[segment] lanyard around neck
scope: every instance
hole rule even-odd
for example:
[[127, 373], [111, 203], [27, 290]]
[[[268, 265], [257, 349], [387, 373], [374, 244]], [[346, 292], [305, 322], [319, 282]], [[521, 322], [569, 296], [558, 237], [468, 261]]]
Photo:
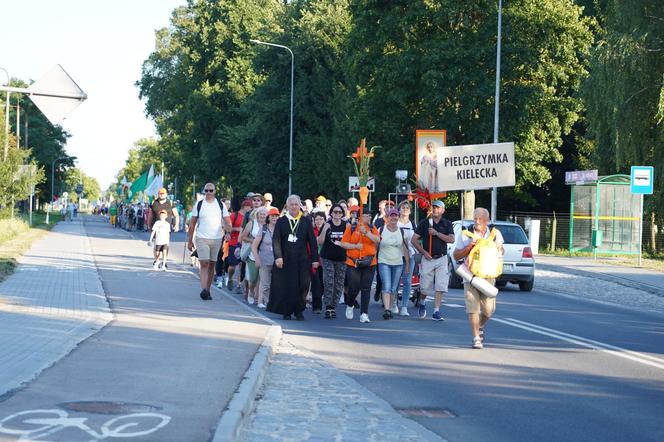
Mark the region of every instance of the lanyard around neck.
[[289, 226], [290, 226], [291, 234], [295, 235], [295, 231], [296, 231], [300, 221], [301, 217], [302, 216], [298, 216], [294, 219], [292, 219], [288, 218]]

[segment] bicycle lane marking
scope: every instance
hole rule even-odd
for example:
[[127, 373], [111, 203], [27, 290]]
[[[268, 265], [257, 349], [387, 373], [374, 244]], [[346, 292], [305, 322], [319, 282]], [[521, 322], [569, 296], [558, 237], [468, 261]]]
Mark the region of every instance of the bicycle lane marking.
[[599, 350], [611, 355], [623, 358], [646, 365], [664, 370], [664, 360], [656, 357], [619, 347], [567, 333], [511, 318], [492, 318], [492, 320], [500, 323], [550, 337], [595, 350]]
[[[92, 442], [108, 438], [127, 438], [145, 436], [158, 430], [170, 423], [171, 417], [157, 413], [134, 413], [115, 417], [102, 424], [100, 434], [85, 424], [88, 418], [73, 418], [65, 411], [57, 409], [36, 409], [22, 411], [8, 416], [0, 421], [0, 433], [20, 436], [19, 442], [25, 442], [38, 441], [45, 437], [69, 428], [73, 428], [85, 432], [88, 436], [93, 437]], [[155, 418], [161, 420], [157, 425], [140, 431], [125, 432], [127, 429], [141, 425], [140, 421], [127, 422], [113, 430], [112, 426], [122, 420], [140, 419], [141, 418]], [[6, 425], [10, 420], [22, 417], [10, 426]], [[25, 428], [26, 425], [38, 425], [37, 427]], [[30, 414], [36, 418], [30, 419]], [[49, 415], [54, 417], [47, 417], [43, 415]]]

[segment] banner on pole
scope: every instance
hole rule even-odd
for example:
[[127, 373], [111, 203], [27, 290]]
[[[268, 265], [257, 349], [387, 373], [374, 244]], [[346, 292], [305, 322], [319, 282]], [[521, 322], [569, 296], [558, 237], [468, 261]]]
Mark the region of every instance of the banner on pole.
[[498, 143], [454, 146], [447, 146], [440, 149], [437, 156], [438, 172], [438, 191], [449, 191], [487, 189], [494, 187], [507, 187], [515, 185], [515, 158], [513, 142]]

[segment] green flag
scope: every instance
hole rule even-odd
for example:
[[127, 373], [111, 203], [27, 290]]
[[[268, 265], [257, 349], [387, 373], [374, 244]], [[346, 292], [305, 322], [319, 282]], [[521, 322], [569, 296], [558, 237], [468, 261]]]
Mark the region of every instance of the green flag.
[[144, 191], [147, 185], [148, 172], [145, 172], [132, 182], [130, 189], [131, 193], [129, 194], [133, 195], [139, 192], [140, 192]]

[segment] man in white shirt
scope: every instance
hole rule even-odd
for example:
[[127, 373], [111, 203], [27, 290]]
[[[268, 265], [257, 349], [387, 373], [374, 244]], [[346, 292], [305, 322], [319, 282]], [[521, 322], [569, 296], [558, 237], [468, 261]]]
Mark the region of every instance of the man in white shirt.
[[204, 187], [205, 198], [194, 205], [188, 233], [188, 248], [191, 252], [194, 247], [193, 237], [196, 230], [196, 249], [200, 265], [200, 278], [201, 290], [200, 297], [204, 300], [212, 300], [210, 289], [215, 271], [215, 266], [221, 246], [224, 233], [223, 231], [230, 232], [231, 227], [230, 216], [227, 207], [215, 198], [215, 187], [213, 183], [207, 183]]

